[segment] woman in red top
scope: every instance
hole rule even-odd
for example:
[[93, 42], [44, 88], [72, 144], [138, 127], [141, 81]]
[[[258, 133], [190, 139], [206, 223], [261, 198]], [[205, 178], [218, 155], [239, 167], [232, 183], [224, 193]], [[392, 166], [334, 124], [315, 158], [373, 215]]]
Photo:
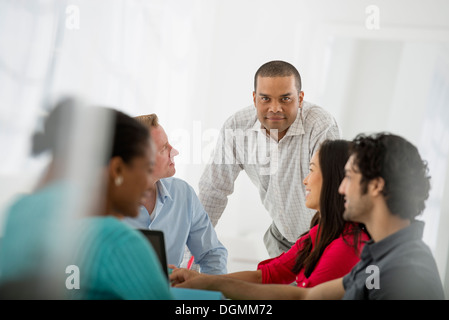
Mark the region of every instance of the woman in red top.
[[343, 140], [327, 141], [321, 145], [319, 151], [311, 158], [309, 175], [303, 181], [306, 188], [306, 206], [317, 211], [311, 223], [311, 229], [300, 237], [288, 252], [282, 254], [276, 258], [260, 262], [253, 276], [245, 272], [228, 275], [244, 280], [265, 283], [279, 283], [290, 284], [296, 280], [297, 285], [303, 287], [312, 287], [318, 284], [341, 277], [348, 273], [359, 260], [359, 254], [364, 244], [369, 238], [359, 225], [343, 220], [344, 204], [344, 197], [338, 193], [339, 186], [344, 177], [344, 167], [348, 159], [350, 142]]
[[[256, 271], [245, 271], [228, 274], [222, 276], [258, 283], [270, 283], [291, 284], [296, 280], [297, 285], [303, 287], [311, 287], [346, 275], [359, 260], [359, 255], [364, 244], [369, 238], [366, 232], [357, 223], [343, 221], [344, 203], [344, 197], [338, 193], [339, 186], [344, 177], [344, 167], [349, 157], [349, 141], [341, 140], [327, 140], [321, 144], [319, 151], [312, 157], [310, 164], [310, 174], [303, 180], [306, 190], [306, 207], [317, 210], [312, 220], [310, 230], [301, 236], [289, 251], [275, 258], [260, 262]], [[174, 275], [171, 279], [176, 283], [180, 280]], [[195, 276], [192, 270], [190, 277]]]

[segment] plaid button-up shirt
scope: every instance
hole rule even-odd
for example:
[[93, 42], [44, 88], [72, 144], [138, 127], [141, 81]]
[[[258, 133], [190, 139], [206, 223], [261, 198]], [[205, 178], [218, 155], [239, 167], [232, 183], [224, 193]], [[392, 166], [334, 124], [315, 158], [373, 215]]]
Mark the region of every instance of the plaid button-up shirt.
[[327, 139], [340, 139], [340, 130], [335, 120], [330, 113], [320, 107], [304, 101], [302, 109], [284, 137], [279, 142], [267, 136], [266, 131], [258, 120], [255, 105], [248, 106], [227, 119], [222, 128], [215, 149], [209, 162], [206, 166], [199, 183], [199, 198], [215, 226], [227, 205], [228, 197], [234, 191], [234, 183], [240, 171], [244, 170], [250, 179], [258, 189], [263, 205], [269, 213], [277, 227], [287, 240], [294, 243], [302, 233], [310, 229], [310, 221], [314, 212], [305, 206], [305, 188], [303, 184], [304, 178], [308, 175], [310, 159], [323, 141]]

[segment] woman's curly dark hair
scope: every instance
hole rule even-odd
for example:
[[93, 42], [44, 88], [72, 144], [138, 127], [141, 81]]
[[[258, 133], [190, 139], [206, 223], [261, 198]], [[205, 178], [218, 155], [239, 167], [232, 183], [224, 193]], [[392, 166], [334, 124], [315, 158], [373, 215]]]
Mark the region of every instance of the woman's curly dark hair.
[[429, 196], [430, 184], [427, 162], [423, 161], [416, 147], [402, 137], [384, 132], [368, 136], [363, 134], [357, 135], [352, 144], [349, 152], [354, 156], [354, 165], [362, 175], [361, 184], [363, 194], [367, 192], [368, 183], [373, 179], [380, 177], [386, 182], [382, 192], [385, 198], [388, 207], [392, 214], [398, 215], [402, 218], [412, 220], [417, 216], [422, 213], [425, 207], [425, 202]]

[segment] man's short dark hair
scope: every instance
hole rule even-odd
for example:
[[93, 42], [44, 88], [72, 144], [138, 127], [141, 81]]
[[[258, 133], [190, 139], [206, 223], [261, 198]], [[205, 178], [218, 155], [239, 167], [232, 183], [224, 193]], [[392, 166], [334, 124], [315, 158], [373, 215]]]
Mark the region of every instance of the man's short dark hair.
[[264, 77], [282, 77], [295, 76], [295, 82], [298, 93], [301, 91], [302, 84], [301, 83], [301, 78], [299, 73], [297, 69], [290, 63], [278, 60], [274, 60], [276, 61], [271, 61], [264, 64], [258, 69], [255, 75], [254, 80], [254, 91], [256, 91], [257, 85], [257, 80], [259, 76]]
[[373, 179], [380, 177], [386, 182], [382, 192], [385, 198], [388, 208], [393, 214], [398, 215], [402, 218], [412, 220], [424, 210], [426, 201], [429, 195], [430, 185], [430, 178], [426, 161], [423, 161], [416, 147], [402, 137], [388, 133], [382, 132], [368, 136], [360, 133], [353, 141], [350, 152], [354, 157], [354, 163], [355, 169], [361, 173], [362, 177], [361, 181], [362, 193], [366, 193], [368, 184]]

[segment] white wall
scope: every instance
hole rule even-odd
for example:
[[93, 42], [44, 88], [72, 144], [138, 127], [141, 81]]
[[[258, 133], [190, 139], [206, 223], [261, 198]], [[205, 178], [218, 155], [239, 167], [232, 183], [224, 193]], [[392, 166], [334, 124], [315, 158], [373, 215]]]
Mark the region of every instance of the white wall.
[[[443, 231], [449, 224], [449, 202], [448, 155], [444, 144], [449, 118], [430, 101], [447, 101], [448, 77], [447, 44], [449, 40], [449, 3], [444, 0], [398, 0], [394, 1], [340, 0], [252, 0], [248, 1], [190, 0], [126, 1], [111, 0], [33, 1], [0, 1], [0, 86], [6, 90], [0, 90], [0, 140], [2, 148], [10, 151], [2, 157], [7, 165], [0, 169], [0, 207], [17, 192], [31, 190], [39, 165], [27, 159], [28, 137], [38, 122], [42, 101], [49, 101], [65, 93], [77, 93], [90, 102], [113, 105], [132, 115], [156, 112], [174, 144], [181, 152], [177, 164], [177, 176], [188, 181], [195, 189], [215, 136], [225, 119], [241, 108], [251, 103], [253, 76], [260, 64], [273, 59], [284, 59], [296, 65], [302, 75], [305, 99], [318, 103], [335, 115], [345, 138], [351, 139], [359, 132], [387, 130], [402, 135], [419, 146], [430, 159], [431, 173], [440, 187], [432, 198], [432, 210], [427, 214], [426, 240], [434, 251], [443, 278], [447, 272], [449, 238]], [[262, 243], [262, 235], [271, 221], [259, 201], [257, 192], [246, 176], [241, 175], [225, 212], [217, 227], [219, 235], [230, 251], [230, 271], [252, 268], [267, 255]], [[370, 4], [379, 8], [379, 29], [370, 30], [366, 24], [370, 17], [366, 10]], [[79, 10], [78, 28], [71, 28], [73, 14], [65, 12], [70, 4]], [[436, 83], [442, 87], [440, 91], [432, 91]], [[428, 148], [429, 131], [432, 142]], [[443, 128], [438, 131], [438, 120]]]

